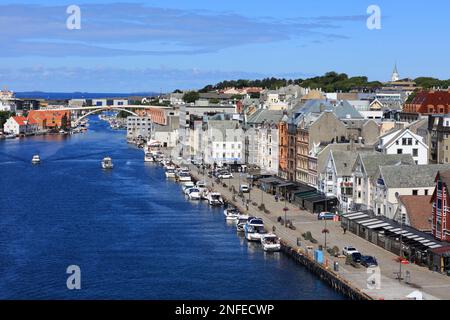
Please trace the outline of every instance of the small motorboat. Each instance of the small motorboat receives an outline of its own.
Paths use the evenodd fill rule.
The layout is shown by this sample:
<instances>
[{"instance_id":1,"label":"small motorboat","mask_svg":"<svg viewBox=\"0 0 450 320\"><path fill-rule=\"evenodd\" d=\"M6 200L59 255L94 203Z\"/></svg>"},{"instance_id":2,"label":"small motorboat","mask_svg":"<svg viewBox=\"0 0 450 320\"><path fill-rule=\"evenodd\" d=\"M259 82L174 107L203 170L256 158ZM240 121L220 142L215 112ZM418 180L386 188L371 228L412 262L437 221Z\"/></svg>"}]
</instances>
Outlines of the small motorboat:
<instances>
[{"instance_id":1,"label":"small motorboat","mask_svg":"<svg viewBox=\"0 0 450 320\"><path fill-rule=\"evenodd\" d=\"M101 164L103 169L112 169L113 167L112 159L109 157L105 157L102 161L102 163Z\"/></svg>"},{"instance_id":2,"label":"small motorboat","mask_svg":"<svg viewBox=\"0 0 450 320\"><path fill-rule=\"evenodd\" d=\"M207 200L209 205L214 206L220 206L224 203L220 193L216 192L209 192L207 196Z\"/></svg>"},{"instance_id":3,"label":"small motorboat","mask_svg":"<svg viewBox=\"0 0 450 320\"><path fill-rule=\"evenodd\" d=\"M188 190L196 186L194 184L192 181L188 181L183 184L182 189L183 193L186 195L188 194Z\"/></svg>"},{"instance_id":4,"label":"small motorboat","mask_svg":"<svg viewBox=\"0 0 450 320\"><path fill-rule=\"evenodd\" d=\"M187 182L191 181L191 177L189 173L184 171L180 171L182 172L179 172L177 176L177 180L180 182Z\"/></svg>"},{"instance_id":5,"label":"small motorboat","mask_svg":"<svg viewBox=\"0 0 450 320\"><path fill-rule=\"evenodd\" d=\"M42 161L41 160L39 155L34 155L32 158L31 162L33 163L31 164L38 164Z\"/></svg>"},{"instance_id":6,"label":"small motorboat","mask_svg":"<svg viewBox=\"0 0 450 320\"><path fill-rule=\"evenodd\" d=\"M247 215L238 215L238 217L236 219L236 228L237 232L245 232L244 227L247 222L248 222L249 218L254 218Z\"/></svg>"},{"instance_id":7,"label":"small motorboat","mask_svg":"<svg viewBox=\"0 0 450 320\"><path fill-rule=\"evenodd\" d=\"M144 161L147 162L154 162L154 158L152 153L148 152L146 152L144 157Z\"/></svg>"},{"instance_id":8,"label":"small motorboat","mask_svg":"<svg viewBox=\"0 0 450 320\"><path fill-rule=\"evenodd\" d=\"M248 241L261 241L261 237L267 233L265 230L263 220L260 218L250 218L244 227L245 236Z\"/></svg>"},{"instance_id":9,"label":"small motorboat","mask_svg":"<svg viewBox=\"0 0 450 320\"><path fill-rule=\"evenodd\" d=\"M200 190L198 188L194 187L187 189L187 195L190 201L191 200L200 200Z\"/></svg>"},{"instance_id":10,"label":"small motorboat","mask_svg":"<svg viewBox=\"0 0 450 320\"><path fill-rule=\"evenodd\" d=\"M166 179L167 178L175 178L176 174L175 176L175 170L173 169L167 169L165 172Z\"/></svg>"},{"instance_id":11,"label":"small motorboat","mask_svg":"<svg viewBox=\"0 0 450 320\"><path fill-rule=\"evenodd\" d=\"M16 138L16 134L14 133L8 133L6 134L5 135L5 139L14 139Z\"/></svg>"},{"instance_id":12,"label":"small motorboat","mask_svg":"<svg viewBox=\"0 0 450 320\"><path fill-rule=\"evenodd\" d=\"M271 233L267 234L265 234L261 236L261 243L265 252L276 252L281 250L281 246L280 239L275 234Z\"/></svg>"},{"instance_id":13,"label":"small motorboat","mask_svg":"<svg viewBox=\"0 0 450 320\"><path fill-rule=\"evenodd\" d=\"M237 219L240 214L239 210L237 208L233 207L229 207L225 209L224 210L224 214L226 218L226 220L233 221L237 221Z\"/></svg>"}]
</instances>

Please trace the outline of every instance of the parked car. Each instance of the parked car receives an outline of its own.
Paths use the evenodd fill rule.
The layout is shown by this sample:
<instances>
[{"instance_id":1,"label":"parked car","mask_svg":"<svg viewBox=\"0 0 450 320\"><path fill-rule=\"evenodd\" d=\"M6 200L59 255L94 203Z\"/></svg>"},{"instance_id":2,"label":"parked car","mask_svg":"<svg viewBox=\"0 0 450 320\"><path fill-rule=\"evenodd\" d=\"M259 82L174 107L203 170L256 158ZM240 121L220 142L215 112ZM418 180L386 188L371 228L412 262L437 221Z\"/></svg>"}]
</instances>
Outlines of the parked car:
<instances>
[{"instance_id":1,"label":"parked car","mask_svg":"<svg viewBox=\"0 0 450 320\"><path fill-rule=\"evenodd\" d=\"M220 179L229 179L233 178L233 176L230 172L226 171L222 171L216 176Z\"/></svg>"},{"instance_id":2,"label":"parked car","mask_svg":"<svg viewBox=\"0 0 450 320\"><path fill-rule=\"evenodd\" d=\"M347 256L353 253L358 253L357 249L352 246L345 246L342 251L343 255Z\"/></svg>"},{"instance_id":3,"label":"parked car","mask_svg":"<svg viewBox=\"0 0 450 320\"><path fill-rule=\"evenodd\" d=\"M335 214L331 212L320 212L318 215L318 220L333 220L335 216Z\"/></svg>"},{"instance_id":4,"label":"parked car","mask_svg":"<svg viewBox=\"0 0 450 320\"><path fill-rule=\"evenodd\" d=\"M374 267L378 266L378 264L376 258L371 256L361 256L361 265L362 265L368 268L370 267Z\"/></svg>"},{"instance_id":5,"label":"parked car","mask_svg":"<svg viewBox=\"0 0 450 320\"><path fill-rule=\"evenodd\" d=\"M351 252L351 265L355 267L359 266L359 265L361 262L361 257L362 257L361 253L357 252L353 252L352 254Z\"/></svg>"},{"instance_id":6,"label":"parked car","mask_svg":"<svg viewBox=\"0 0 450 320\"><path fill-rule=\"evenodd\" d=\"M240 192L244 193L248 193L249 191L249 186L245 184L241 184L243 185L240 185Z\"/></svg>"}]
</instances>

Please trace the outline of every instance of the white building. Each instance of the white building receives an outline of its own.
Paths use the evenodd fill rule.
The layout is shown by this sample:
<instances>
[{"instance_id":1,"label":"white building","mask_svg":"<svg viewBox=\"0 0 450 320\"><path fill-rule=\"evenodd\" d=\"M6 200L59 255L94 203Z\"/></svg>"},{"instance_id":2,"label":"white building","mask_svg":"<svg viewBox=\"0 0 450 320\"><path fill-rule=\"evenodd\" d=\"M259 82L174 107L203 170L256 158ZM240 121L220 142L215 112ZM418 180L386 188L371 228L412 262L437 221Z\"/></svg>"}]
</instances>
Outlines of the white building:
<instances>
[{"instance_id":1,"label":"white building","mask_svg":"<svg viewBox=\"0 0 450 320\"><path fill-rule=\"evenodd\" d=\"M202 146L204 151L202 151L203 155L203 161L208 164L216 164L221 165L226 163L230 164L235 163L241 164L244 163L244 132L238 121L228 120L210 120L204 128L202 138L203 136Z\"/></svg>"},{"instance_id":2,"label":"white building","mask_svg":"<svg viewBox=\"0 0 450 320\"><path fill-rule=\"evenodd\" d=\"M380 166L393 165L398 164L411 165L415 164L411 155L385 155L380 153L368 154L360 153L357 157L352 169L353 191L353 203L362 209L373 209L373 186L376 182L377 176L376 178L377 171Z\"/></svg>"},{"instance_id":3,"label":"white building","mask_svg":"<svg viewBox=\"0 0 450 320\"><path fill-rule=\"evenodd\" d=\"M373 199L372 207L376 215L384 216L390 219L394 219L396 213L398 208L399 201L398 197L407 195L420 196L427 196L433 194L435 187L435 178L438 172L450 170L450 164L435 164L433 165L400 165L380 166L375 175L376 179L373 180Z\"/></svg>"},{"instance_id":4,"label":"white building","mask_svg":"<svg viewBox=\"0 0 450 320\"><path fill-rule=\"evenodd\" d=\"M38 126L36 122L27 120L27 118L20 116L13 116L15 117L10 117L5 123L3 129L4 133L13 133L17 135L22 134L33 134L37 132L38 130Z\"/></svg>"},{"instance_id":5,"label":"white building","mask_svg":"<svg viewBox=\"0 0 450 320\"><path fill-rule=\"evenodd\" d=\"M379 142L379 148L383 154L411 154L416 164L423 165L428 163L428 147L423 141L423 137L420 136L411 132L408 128L403 129L391 131L380 137Z\"/></svg>"},{"instance_id":6,"label":"white building","mask_svg":"<svg viewBox=\"0 0 450 320\"><path fill-rule=\"evenodd\" d=\"M138 139L150 139L152 132L152 122L150 117L144 117L129 116L127 119L127 140Z\"/></svg>"}]
</instances>

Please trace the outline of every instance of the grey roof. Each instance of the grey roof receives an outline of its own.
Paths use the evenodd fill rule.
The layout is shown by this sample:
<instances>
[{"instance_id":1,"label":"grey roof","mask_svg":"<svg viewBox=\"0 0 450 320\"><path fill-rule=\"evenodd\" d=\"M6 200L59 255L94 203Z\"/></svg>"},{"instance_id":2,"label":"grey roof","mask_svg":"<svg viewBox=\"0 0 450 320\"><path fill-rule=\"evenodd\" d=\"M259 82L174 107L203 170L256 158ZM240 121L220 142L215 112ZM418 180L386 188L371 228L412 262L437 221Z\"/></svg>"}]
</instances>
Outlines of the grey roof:
<instances>
[{"instance_id":1,"label":"grey roof","mask_svg":"<svg viewBox=\"0 0 450 320\"><path fill-rule=\"evenodd\" d=\"M393 188L401 188L424 187L431 187L435 185L435 179L438 171L445 171L450 170L450 164L432 164L428 165L411 165L389 166L381 166L379 170L386 186Z\"/></svg>"},{"instance_id":2,"label":"grey roof","mask_svg":"<svg viewBox=\"0 0 450 320\"><path fill-rule=\"evenodd\" d=\"M330 111L334 113L340 119L349 119L347 118L356 119L363 119L363 116L347 101L337 101L334 103L329 100L308 100L298 109L297 113L305 114L312 113L319 114L325 111Z\"/></svg>"},{"instance_id":3,"label":"grey roof","mask_svg":"<svg viewBox=\"0 0 450 320\"><path fill-rule=\"evenodd\" d=\"M318 172L324 172L330 152L332 152L334 157L335 152L339 158L341 155L337 153L347 153L354 154L354 161L351 160L347 163L351 162L349 170L351 171L354 164L359 153L368 153L370 152L375 153L373 146L354 144L352 149L352 143L335 143L333 144L329 144L322 149L317 156L318 160ZM336 163L338 161L335 157ZM346 156L342 156L343 158Z\"/></svg>"},{"instance_id":4,"label":"grey roof","mask_svg":"<svg viewBox=\"0 0 450 320\"><path fill-rule=\"evenodd\" d=\"M269 123L271 122L276 123L280 122L283 117L284 113L282 110L276 110L258 109L258 110L248 117L247 122L249 123L256 124L262 123L264 122Z\"/></svg>"},{"instance_id":5,"label":"grey roof","mask_svg":"<svg viewBox=\"0 0 450 320\"><path fill-rule=\"evenodd\" d=\"M361 160L365 170L367 176L372 177L376 174L380 166L405 165L415 165L415 161L410 154L392 155L378 153L374 154L360 154L359 156Z\"/></svg>"}]
</instances>

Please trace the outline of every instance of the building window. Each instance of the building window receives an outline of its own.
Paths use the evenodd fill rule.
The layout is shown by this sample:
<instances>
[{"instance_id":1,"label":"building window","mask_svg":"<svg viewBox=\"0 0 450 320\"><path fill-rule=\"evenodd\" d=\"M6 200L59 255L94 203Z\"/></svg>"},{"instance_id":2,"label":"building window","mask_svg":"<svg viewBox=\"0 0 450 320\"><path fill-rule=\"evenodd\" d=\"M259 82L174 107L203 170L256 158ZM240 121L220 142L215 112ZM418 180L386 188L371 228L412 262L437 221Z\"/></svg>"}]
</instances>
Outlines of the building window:
<instances>
[{"instance_id":1,"label":"building window","mask_svg":"<svg viewBox=\"0 0 450 320\"><path fill-rule=\"evenodd\" d=\"M401 149L397 149L397 154L402 154L403 152L403 150Z\"/></svg>"},{"instance_id":2,"label":"building window","mask_svg":"<svg viewBox=\"0 0 450 320\"><path fill-rule=\"evenodd\" d=\"M424 195L428 195L428 190L427 188L424 192Z\"/></svg>"},{"instance_id":3,"label":"building window","mask_svg":"<svg viewBox=\"0 0 450 320\"><path fill-rule=\"evenodd\" d=\"M418 190L413 190L412 193L412 195L417 196L418 194Z\"/></svg>"},{"instance_id":4,"label":"building window","mask_svg":"<svg viewBox=\"0 0 450 320\"><path fill-rule=\"evenodd\" d=\"M413 149L413 157L417 157L418 155L418 149Z\"/></svg>"}]
</instances>

